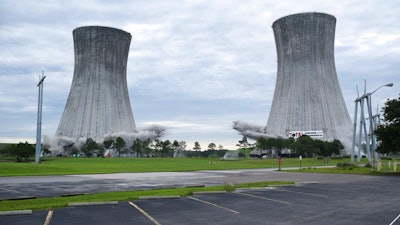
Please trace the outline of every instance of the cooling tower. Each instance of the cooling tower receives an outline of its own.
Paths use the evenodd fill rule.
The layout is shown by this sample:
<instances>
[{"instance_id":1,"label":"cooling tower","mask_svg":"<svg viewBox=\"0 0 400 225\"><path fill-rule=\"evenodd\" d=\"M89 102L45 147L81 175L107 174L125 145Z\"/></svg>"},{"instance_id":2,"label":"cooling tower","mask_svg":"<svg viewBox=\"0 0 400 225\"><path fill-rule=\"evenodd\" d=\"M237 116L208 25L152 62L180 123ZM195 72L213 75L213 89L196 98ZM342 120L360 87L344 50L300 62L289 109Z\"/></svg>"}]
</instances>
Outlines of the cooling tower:
<instances>
[{"instance_id":1,"label":"cooling tower","mask_svg":"<svg viewBox=\"0 0 400 225\"><path fill-rule=\"evenodd\" d=\"M272 24L275 38L278 61L277 77L274 95L265 132L271 136L290 137L296 137L306 134L312 137L330 141L338 138L346 146L352 136L352 127L350 118L343 98L335 68L334 53L334 43L336 19L331 15L320 13L304 13L287 16L279 19Z\"/></svg>"},{"instance_id":2,"label":"cooling tower","mask_svg":"<svg viewBox=\"0 0 400 225\"><path fill-rule=\"evenodd\" d=\"M56 133L57 137L69 138L75 141L81 138L91 138L96 141L102 141L105 134L109 133L124 132L134 132L135 126L133 115L128 94L126 73L128 56L131 38L130 34L124 31L114 28L93 26L76 28L73 32L75 59L75 65L73 79L70 91L65 108Z\"/></svg>"}]
</instances>

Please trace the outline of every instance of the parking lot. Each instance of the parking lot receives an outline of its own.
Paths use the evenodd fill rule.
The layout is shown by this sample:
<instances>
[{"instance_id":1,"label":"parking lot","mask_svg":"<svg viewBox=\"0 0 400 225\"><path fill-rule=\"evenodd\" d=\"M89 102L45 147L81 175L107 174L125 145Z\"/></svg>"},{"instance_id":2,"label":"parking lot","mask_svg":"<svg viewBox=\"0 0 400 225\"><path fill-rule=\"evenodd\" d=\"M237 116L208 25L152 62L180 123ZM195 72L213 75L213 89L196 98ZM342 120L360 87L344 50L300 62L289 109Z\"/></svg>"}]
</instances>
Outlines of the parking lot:
<instances>
[{"instance_id":1,"label":"parking lot","mask_svg":"<svg viewBox=\"0 0 400 225\"><path fill-rule=\"evenodd\" d=\"M221 193L197 193L191 196L179 198L175 197L146 200L135 200L113 204L92 206L76 206L56 209L52 211L38 211L25 215L0 216L0 224L50 224L54 225L75 224L141 224L145 225L164 224L194 224L216 224L220 225L227 224L333 224L374 225L400 225L400 206L399 181L398 177L392 177L345 183L307 183L270 188L237 190L233 192Z\"/></svg>"}]
</instances>

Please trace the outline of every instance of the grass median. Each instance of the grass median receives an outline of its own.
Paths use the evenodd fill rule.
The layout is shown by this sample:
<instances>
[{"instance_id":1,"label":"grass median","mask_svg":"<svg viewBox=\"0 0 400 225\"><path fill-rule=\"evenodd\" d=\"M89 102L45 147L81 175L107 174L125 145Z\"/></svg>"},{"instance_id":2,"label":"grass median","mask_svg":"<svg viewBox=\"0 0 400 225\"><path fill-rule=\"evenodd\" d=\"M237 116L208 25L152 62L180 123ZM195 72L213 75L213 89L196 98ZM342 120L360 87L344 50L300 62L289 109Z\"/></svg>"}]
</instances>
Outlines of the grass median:
<instances>
[{"instance_id":1,"label":"grass median","mask_svg":"<svg viewBox=\"0 0 400 225\"><path fill-rule=\"evenodd\" d=\"M31 162L23 162L19 163L13 162L0 162L0 176L24 176L47 175L61 175L84 174L122 173L147 172L172 172L187 171L210 170L245 169L268 168L278 168L278 164L277 159L251 159L229 160L224 160L201 158L185 158L181 159L173 158L51 158L43 161L39 164ZM339 162L346 161L350 161L350 159L331 159L327 164L323 159L307 158L303 158L302 163L303 167L308 167L330 165L335 165ZM298 158L284 158L281 167L299 167L299 162Z\"/></svg>"},{"instance_id":2,"label":"grass median","mask_svg":"<svg viewBox=\"0 0 400 225\"><path fill-rule=\"evenodd\" d=\"M88 194L75 196L59 197L42 198L19 200L6 200L0 201L0 211L24 210L28 209L35 210L49 210L62 207L66 207L68 203L83 202L92 202L115 201L127 201L133 199L137 199L141 196L164 196L179 195L183 197L191 195L195 192L208 191L232 191L238 188L246 188L263 187L294 184L294 182L288 181L267 181L263 182L259 182L238 184L228 184L221 186L195 187L177 188L164 189L146 190L127 191L119 192L112 192L93 194Z\"/></svg>"}]
</instances>

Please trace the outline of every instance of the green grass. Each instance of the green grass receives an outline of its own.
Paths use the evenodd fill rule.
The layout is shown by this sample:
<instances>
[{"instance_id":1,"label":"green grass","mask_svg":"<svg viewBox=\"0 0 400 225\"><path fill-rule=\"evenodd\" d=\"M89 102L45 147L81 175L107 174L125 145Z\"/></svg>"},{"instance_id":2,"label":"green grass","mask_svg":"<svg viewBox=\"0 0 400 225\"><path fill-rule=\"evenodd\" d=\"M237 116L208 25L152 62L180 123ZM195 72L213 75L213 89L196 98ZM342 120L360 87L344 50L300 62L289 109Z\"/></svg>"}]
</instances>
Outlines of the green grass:
<instances>
[{"instance_id":1,"label":"green grass","mask_svg":"<svg viewBox=\"0 0 400 225\"><path fill-rule=\"evenodd\" d=\"M281 185L294 184L294 182L286 181L287 182L279 181L268 181L264 182L258 182L252 183L217 186L203 187L162 189L154 190L143 190L133 191L113 192L85 195L62 197L40 198L35 199L17 200L6 200L0 201L0 211L23 210L29 209L36 210L48 210L62 207L66 207L68 203L81 202L90 202L113 201L128 201L132 199L137 199L141 196L162 196L179 195L184 197L191 195L195 192L202 191L222 191L220 190L232 191L236 188L241 188L245 187L249 188L254 187L265 187L273 185Z\"/></svg>"},{"instance_id":2,"label":"green grass","mask_svg":"<svg viewBox=\"0 0 400 225\"><path fill-rule=\"evenodd\" d=\"M246 169L259 168L278 168L278 164L277 159L248 159L229 161L199 158L188 158L184 159L168 158L54 158L45 160L38 164L31 162L0 162L0 176L20 176L43 175L59 175L82 174L122 173L125 172L170 172L185 171L208 170ZM349 161L349 159L331 159L328 164L324 164L323 159L303 158L302 163L302 167L308 167L326 165L336 165L337 162ZM281 167L295 167L299 166L299 160L296 158L284 158Z\"/></svg>"},{"instance_id":3,"label":"green grass","mask_svg":"<svg viewBox=\"0 0 400 225\"><path fill-rule=\"evenodd\" d=\"M376 168L374 172L371 171L371 168L366 167L362 166L357 166L359 167L343 168L336 167L332 168L320 168L310 167L302 168L301 172L308 173L315 173L336 174L348 174L369 175L400 175L400 172L398 168L397 172L392 172L393 170L384 169L384 170L378 172ZM300 172L300 168L295 170L285 170L285 172Z\"/></svg>"}]
</instances>

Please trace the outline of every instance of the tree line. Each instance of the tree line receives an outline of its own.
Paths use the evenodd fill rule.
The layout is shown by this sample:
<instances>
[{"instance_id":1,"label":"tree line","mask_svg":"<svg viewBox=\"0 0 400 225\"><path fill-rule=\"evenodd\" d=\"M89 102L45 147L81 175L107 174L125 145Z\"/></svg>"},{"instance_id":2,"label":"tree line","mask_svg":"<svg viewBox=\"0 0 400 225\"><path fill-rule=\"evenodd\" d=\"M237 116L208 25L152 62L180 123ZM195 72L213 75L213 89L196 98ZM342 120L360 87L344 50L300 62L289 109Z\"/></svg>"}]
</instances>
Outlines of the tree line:
<instances>
[{"instance_id":1,"label":"tree line","mask_svg":"<svg viewBox=\"0 0 400 225\"><path fill-rule=\"evenodd\" d=\"M333 155L341 155L341 150L345 149L343 145L339 140L335 140L330 142L312 138L306 135L303 135L296 139L292 138L285 139L281 138L266 138L262 137L258 138L254 144L250 144L245 136L239 142L237 145L240 149L248 148L253 149L266 151L265 155L266 154L271 156L274 152L278 156L282 156L282 150L286 149L290 150L290 155L293 156L314 157L319 155L326 157Z\"/></svg>"},{"instance_id":2,"label":"tree line","mask_svg":"<svg viewBox=\"0 0 400 225\"><path fill-rule=\"evenodd\" d=\"M110 150L119 155L117 156L121 158L121 154L129 154L135 157L159 157L163 158L168 157L222 157L229 150L224 149L222 145L217 146L215 143L210 143L206 151L201 151L201 145L196 141L192 150L186 150L187 146L186 142L175 140L171 142L170 140L150 139L140 140L142 139L135 139L131 146L127 146L126 141L122 137L118 137L114 140L105 140L102 144L96 143L93 139L89 138L87 139L80 149L75 148L70 151L70 154L75 155L81 153L85 156L90 157L96 156L101 157L107 156L106 151Z\"/></svg>"}]
</instances>

